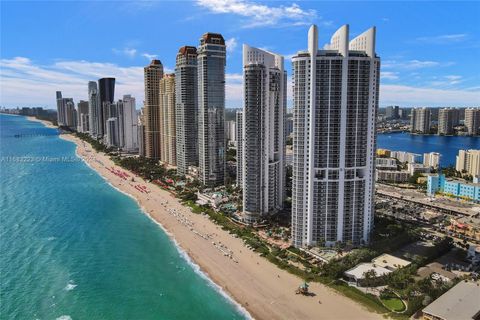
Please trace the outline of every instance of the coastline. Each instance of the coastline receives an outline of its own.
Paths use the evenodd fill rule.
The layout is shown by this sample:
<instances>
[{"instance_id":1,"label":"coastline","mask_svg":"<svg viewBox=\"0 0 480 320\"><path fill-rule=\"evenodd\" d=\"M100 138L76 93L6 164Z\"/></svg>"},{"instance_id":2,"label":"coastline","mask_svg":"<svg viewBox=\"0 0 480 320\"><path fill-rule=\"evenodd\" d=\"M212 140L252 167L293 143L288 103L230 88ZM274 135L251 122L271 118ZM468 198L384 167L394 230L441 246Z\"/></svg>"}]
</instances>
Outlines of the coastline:
<instances>
[{"instance_id":1,"label":"coastline","mask_svg":"<svg viewBox=\"0 0 480 320\"><path fill-rule=\"evenodd\" d=\"M25 116L27 120L31 121L36 122L42 123L45 127L50 128L58 129L57 128L57 126L54 126L51 122L46 120L42 120L38 119L33 116Z\"/></svg>"},{"instance_id":2,"label":"coastline","mask_svg":"<svg viewBox=\"0 0 480 320\"><path fill-rule=\"evenodd\" d=\"M89 144L71 135L62 135L61 138L76 144L76 153L88 166L99 174L111 185L119 191L135 199L144 212L172 238L179 251L201 276L207 277L222 294L227 296L247 310L252 317L259 319L311 319L319 317L341 319L381 319L381 314L372 313L357 303L318 283L311 283L310 289L316 295L312 297L295 295L294 291L303 280L277 267L246 248L241 240L230 235L203 215L191 213L189 208L184 206L168 192L137 177L133 183L123 179L111 172L106 168L114 167L124 172L128 171L117 166L104 154L95 152ZM237 263L226 257L211 242L224 244L232 253ZM139 184L146 186L150 193L143 193L134 187ZM206 239L200 235L208 235L212 238ZM198 233L192 232L192 226ZM185 225L188 220L191 224Z\"/></svg>"}]
</instances>

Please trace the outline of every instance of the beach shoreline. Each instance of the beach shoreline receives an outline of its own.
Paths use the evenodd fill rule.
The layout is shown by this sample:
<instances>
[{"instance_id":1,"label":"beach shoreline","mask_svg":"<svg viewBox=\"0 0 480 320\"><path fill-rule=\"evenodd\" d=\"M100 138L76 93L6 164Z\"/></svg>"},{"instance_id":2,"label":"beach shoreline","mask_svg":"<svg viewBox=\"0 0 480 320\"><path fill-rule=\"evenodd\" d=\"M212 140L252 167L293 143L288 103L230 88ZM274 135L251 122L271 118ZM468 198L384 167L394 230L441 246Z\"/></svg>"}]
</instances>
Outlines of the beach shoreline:
<instances>
[{"instance_id":1,"label":"beach shoreline","mask_svg":"<svg viewBox=\"0 0 480 320\"><path fill-rule=\"evenodd\" d=\"M86 142L72 135L60 135L60 137L75 144L77 156L100 175L113 187L136 200L142 211L154 221L173 240L179 251L193 267L211 281L221 294L225 295L238 305L239 311L256 319L316 319L320 317L326 319L381 319L381 315L369 311L359 304L319 283L310 283L310 289L316 296L308 297L295 294L295 289L302 283L301 279L277 267L254 252L246 248L242 240L234 237L210 220L205 215L192 213L190 209L182 204L172 194L120 167L116 166L108 156L95 150ZM121 177L118 172L126 173L130 178ZM231 252L231 258L225 255L225 250ZM142 187L150 192L143 191ZM134 178L133 182L128 180Z\"/></svg>"},{"instance_id":2,"label":"beach shoreline","mask_svg":"<svg viewBox=\"0 0 480 320\"><path fill-rule=\"evenodd\" d=\"M42 120L37 118L33 116L26 116L27 120L31 121L36 122L42 123L45 127L50 128L52 128L57 129L58 127L52 124L54 123L51 122L46 120Z\"/></svg>"}]
</instances>

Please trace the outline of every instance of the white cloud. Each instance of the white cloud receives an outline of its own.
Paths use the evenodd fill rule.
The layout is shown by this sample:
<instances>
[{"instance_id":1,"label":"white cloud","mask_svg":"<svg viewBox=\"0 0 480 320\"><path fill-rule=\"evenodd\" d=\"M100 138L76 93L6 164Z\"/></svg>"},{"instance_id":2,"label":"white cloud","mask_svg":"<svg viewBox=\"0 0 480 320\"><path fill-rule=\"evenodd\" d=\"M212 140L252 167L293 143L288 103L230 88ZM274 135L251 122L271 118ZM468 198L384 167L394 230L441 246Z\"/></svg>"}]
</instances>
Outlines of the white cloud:
<instances>
[{"instance_id":1,"label":"white cloud","mask_svg":"<svg viewBox=\"0 0 480 320\"><path fill-rule=\"evenodd\" d=\"M137 50L133 48L131 48L125 47L127 48L119 49L113 48L112 50L115 54L120 55L124 55L130 58L134 58L136 55L137 54Z\"/></svg>"},{"instance_id":2,"label":"white cloud","mask_svg":"<svg viewBox=\"0 0 480 320\"><path fill-rule=\"evenodd\" d=\"M442 63L441 63L437 61L430 61L412 60L404 61L388 60L381 64L383 68L389 68L410 69L417 69L433 67L440 66L446 66L454 64L452 62Z\"/></svg>"},{"instance_id":3,"label":"white cloud","mask_svg":"<svg viewBox=\"0 0 480 320\"><path fill-rule=\"evenodd\" d=\"M455 75L449 75L444 77L447 79L453 81L457 81L463 78L461 77L463 76Z\"/></svg>"},{"instance_id":4,"label":"white cloud","mask_svg":"<svg viewBox=\"0 0 480 320\"><path fill-rule=\"evenodd\" d=\"M22 105L55 107L55 91L61 90L66 97L73 97L76 102L87 99L87 87L88 81L110 76L116 78L116 100L125 94L131 94L137 98L138 107L143 104L144 94L144 85L143 66L122 67L116 64L84 61L58 61L48 65L37 65L29 59L24 57L17 57L10 59L0 59L0 68L2 72L0 78L0 105L7 107L24 106ZM426 87L422 88L398 84L386 84L380 86L380 105L397 104L407 106L465 106L480 105L479 87L461 89ZM227 107L243 107L243 77L241 73L226 74L226 91ZM448 75L438 79L449 83L464 80L460 75ZM287 82L288 101L290 106L292 97L292 82L290 76ZM172 72L167 67L164 72Z\"/></svg>"},{"instance_id":5,"label":"white cloud","mask_svg":"<svg viewBox=\"0 0 480 320\"><path fill-rule=\"evenodd\" d=\"M49 65L35 65L29 58L17 57L12 59L0 59L0 66L2 73L0 77L0 105L5 106L28 105L38 105L55 107L54 95L57 90L63 91L65 97L73 97L76 102L87 99L87 89L88 81L97 80L102 77L116 77L116 99L120 98L124 94L131 94L136 96L138 105L142 104L144 94L143 81L143 67L122 67L115 64L84 61L58 61Z\"/></svg>"},{"instance_id":6,"label":"white cloud","mask_svg":"<svg viewBox=\"0 0 480 320\"><path fill-rule=\"evenodd\" d=\"M420 37L416 38L416 42L420 42L432 44L445 44L462 42L468 38L468 34L446 34L444 35L432 36L424 37Z\"/></svg>"},{"instance_id":7,"label":"white cloud","mask_svg":"<svg viewBox=\"0 0 480 320\"><path fill-rule=\"evenodd\" d=\"M227 47L227 51L232 52L234 51L238 44L237 39L233 37L225 41L225 43Z\"/></svg>"},{"instance_id":8,"label":"white cloud","mask_svg":"<svg viewBox=\"0 0 480 320\"><path fill-rule=\"evenodd\" d=\"M463 77L458 75L446 75L448 76L439 77L435 77L436 80L431 82L430 84L435 87L447 87L456 85L462 82L463 81Z\"/></svg>"},{"instance_id":9,"label":"white cloud","mask_svg":"<svg viewBox=\"0 0 480 320\"><path fill-rule=\"evenodd\" d=\"M137 107L143 106L144 92L144 73L143 66L135 66L125 67L111 63L93 62L81 60L77 61L58 61L48 65L37 65L29 59L24 57L17 57L10 59L0 59L0 106L12 107L19 106L47 106L51 108L55 108L55 91L61 90L65 97L73 97L75 102L87 99L87 89L88 81L94 81L104 77L116 77L115 99L119 99L125 94L132 94L137 99ZM227 81L226 88L227 100L234 101L236 106L243 97L242 80L242 74L226 74ZM174 70L164 66L164 73L170 73Z\"/></svg>"},{"instance_id":10,"label":"white cloud","mask_svg":"<svg viewBox=\"0 0 480 320\"><path fill-rule=\"evenodd\" d=\"M289 6L270 6L256 3L252 1L242 0L197 0L198 5L209 10L210 12L218 14L234 14L246 18L245 23L243 27L277 26L288 25L302 25L311 23L317 16L316 11L311 9L306 10L294 3Z\"/></svg>"},{"instance_id":11,"label":"white cloud","mask_svg":"<svg viewBox=\"0 0 480 320\"><path fill-rule=\"evenodd\" d=\"M149 60L152 60L158 57L157 56L156 54L143 53L142 56Z\"/></svg>"},{"instance_id":12,"label":"white cloud","mask_svg":"<svg viewBox=\"0 0 480 320\"><path fill-rule=\"evenodd\" d=\"M400 77L398 77L398 73L396 72L383 71L382 73L381 71L381 79L392 80L396 80Z\"/></svg>"}]
</instances>

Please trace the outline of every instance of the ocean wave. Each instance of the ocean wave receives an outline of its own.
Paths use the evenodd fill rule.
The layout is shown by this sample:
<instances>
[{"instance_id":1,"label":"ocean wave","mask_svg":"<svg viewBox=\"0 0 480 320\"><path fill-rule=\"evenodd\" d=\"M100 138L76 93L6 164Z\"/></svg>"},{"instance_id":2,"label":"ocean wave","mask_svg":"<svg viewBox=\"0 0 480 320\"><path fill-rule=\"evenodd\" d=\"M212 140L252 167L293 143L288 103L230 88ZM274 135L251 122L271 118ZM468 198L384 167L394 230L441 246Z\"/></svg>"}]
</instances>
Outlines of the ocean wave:
<instances>
[{"instance_id":1,"label":"ocean wave","mask_svg":"<svg viewBox=\"0 0 480 320\"><path fill-rule=\"evenodd\" d=\"M65 288L64 289L64 290L69 291L76 289L74 288L77 287L77 283L76 285L73 280L70 280L67 284Z\"/></svg>"},{"instance_id":2,"label":"ocean wave","mask_svg":"<svg viewBox=\"0 0 480 320\"><path fill-rule=\"evenodd\" d=\"M56 318L56 320L72 320L71 316L67 315L63 315L61 316Z\"/></svg>"}]
</instances>

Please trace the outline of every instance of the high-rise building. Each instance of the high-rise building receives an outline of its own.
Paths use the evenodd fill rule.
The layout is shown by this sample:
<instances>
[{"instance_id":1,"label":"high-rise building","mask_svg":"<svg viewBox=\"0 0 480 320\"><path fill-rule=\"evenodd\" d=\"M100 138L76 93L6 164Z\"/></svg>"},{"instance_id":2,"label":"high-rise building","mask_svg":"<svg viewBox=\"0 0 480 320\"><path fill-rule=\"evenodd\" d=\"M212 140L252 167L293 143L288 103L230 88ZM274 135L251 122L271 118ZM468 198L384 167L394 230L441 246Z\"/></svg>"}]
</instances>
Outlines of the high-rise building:
<instances>
[{"instance_id":1,"label":"high-rise building","mask_svg":"<svg viewBox=\"0 0 480 320\"><path fill-rule=\"evenodd\" d=\"M436 152L432 152L428 153L424 153L423 158L423 164L425 167L429 167L434 169L438 169L440 165L440 162L441 154Z\"/></svg>"},{"instance_id":2,"label":"high-rise building","mask_svg":"<svg viewBox=\"0 0 480 320\"><path fill-rule=\"evenodd\" d=\"M399 114L400 118L404 120L408 120L411 114L412 109L410 108L400 108L399 110Z\"/></svg>"},{"instance_id":3,"label":"high-rise building","mask_svg":"<svg viewBox=\"0 0 480 320\"><path fill-rule=\"evenodd\" d=\"M242 163L243 155L243 143L244 139L243 134L243 111L239 110L237 111L236 112L236 138L237 136L236 145L237 149L236 156L237 161L236 176L236 183L238 187L243 187L243 167Z\"/></svg>"},{"instance_id":4,"label":"high-rise building","mask_svg":"<svg viewBox=\"0 0 480 320\"><path fill-rule=\"evenodd\" d=\"M106 126L105 143L107 147L117 147L119 146L118 133L118 120L116 117L112 117L106 120Z\"/></svg>"},{"instance_id":5,"label":"high-rise building","mask_svg":"<svg viewBox=\"0 0 480 320\"><path fill-rule=\"evenodd\" d=\"M452 108L443 108L439 110L438 121L438 134L441 135L452 135L454 132L454 127L459 124L459 113L458 109Z\"/></svg>"},{"instance_id":6,"label":"high-rise building","mask_svg":"<svg viewBox=\"0 0 480 320\"><path fill-rule=\"evenodd\" d=\"M399 114L399 106L389 106L387 107L386 108L385 115L387 120L392 120L397 119L400 117Z\"/></svg>"},{"instance_id":7,"label":"high-rise building","mask_svg":"<svg viewBox=\"0 0 480 320\"><path fill-rule=\"evenodd\" d=\"M80 100L80 101L77 105L77 121L78 119L77 127L77 131L83 133L88 133L89 131L89 105L88 101L86 101Z\"/></svg>"},{"instance_id":8,"label":"high-rise building","mask_svg":"<svg viewBox=\"0 0 480 320\"><path fill-rule=\"evenodd\" d=\"M145 134L144 113L144 108L142 108L138 114L137 125L137 136L138 142L139 156L141 157L145 157Z\"/></svg>"},{"instance_id":9,"label":"high-rise building","mask_svg":"<svg viewBox=\"0 0 480 320\"><path fill-rule=\"evenodd\" d=\"M236 140L236 121L232 120L228 120L230 121L225 121L225 135L227 142L234 144Z\"/></svg>"},{"instance_id":10,"label":"high-rise building","mask_svg":"<svg viewBox=\"0 0 480 320\"><path fill-rule=\"evenodd\" d=\"M119 100L114 104L112 104L114 107L115 116L114 116L117 120L117 147L121 149L123 149L125 142L125 121L124 104L123 100Z\"/></svg>"},{"instance_id":11,"label":"high-rise building","mask_svg":"<svg viewBox=\"0 0 480 320\"><path fill-rule=\"evenodd\" d=\"M292 244L297 247L312 245L331 245L337 242L360 244L368 242L373 223L374 205L374 181L376 138L375 122L378 106L380 67L380 59L375 52L375 26L349 41L349 26L345 25L335 32L329 44L322 50L318 50L318 31L315 25L310 28L308 35L308 50L299 52L292 58L293 70L294 126L293 157L292 216Z\"/></svg>"},{"instance_id":12,"label":"high-rise building","mask_svg":"<svg viewBox=\"0 0 480 320\"><path fill-rule=\"evenodd\" d=\"M224 127L225 97L225 76L226 54L226 47L224 39L221 34L211 33L205 33L200 39L200 44L197 50L198 80L198 135L199 157L199 179L206 187L214 187L224 184L225 176L225 162L226 158L225 151L226 145Z\"/></svg>"},{"instance_id":13,"label":"high-rise building","mask_svg":"<svg viewBox=\"0 0 480 320\"><path fill-rule=\"evenodd\" d=\"M137 126L138 124L138 120L136 108L136 103L135 98L130 95L123 95L123 101L122 108L121 112L123 120L123 142L122 147L124 151L130 152L134 152L138 150L138 130Z\"/></svg>"},{"instance_id":14,"label":"high-rise building","mask_svg":"<svg viewBox=\"0 0 480 320\"><path fill-rule=\"evenodd\" d=\"M65 109L63 103L64 103L61 91L56 91L56 95L57 111L57 120L58 126L64 126L65 124Z\"/></svg>"},{"instance_id":15,"label":"high-rise building","mask_svg":"<svg viewBox=\"0 0 480 320\"><path fill-rule=\"evenodd\" d=\"M160 160L164 163L174 166L176 166L176 135L175 102L175 74L166 74L160 81L160 96L159 100L160 114Z\"/></svg>"},{"instance_id":16,"label":"high-rise building","mask_svg":"<svg viewBox=\"0 0 480 320\"><path fill-rule=\"evenodd\" d=\"M456 170L463 173L466 173L473 176L480 176L480 150L476 150L470 149L472 150L460 150L456 158Z\"/></svg>"},{"instance_id":17,"label":"high-rise building","mask_svg":"<svg viewBox=\"0 0 480 320\"><path fill-rule=\"evenodd\" d=\"M72 131L77 129L77 113L76 111L75 104L72 98L63 98L64 103L63 103L65 110L65 126L69 127Z\"/></svg>"},{"instance_id":18,"label":"high-rise building","mask_svg":"<svg viewBox=\"0 0 480 320\"><path fill-rule=\"evenodd\" d=\"M274 213L283 208L285 176L284 168L285 148L285 135L284 126L286 110L286 73L284 69L284 60L282 56L259 49L243 45L244 93L242 158L238 159L237 165L242 167L243 210L245 222L254 223L266 215Z\"/></svg>"},{"instance_id":19,"label":"high-rise building","mask_svg":"<svg viewBox=\"0 0 480 320\"><path fill-rule=\"evenodd\" d=\"M197 70L197 51L195 47L189 46L185 46L180 48L176 57L175 78L176 112L175 116L176 126L176 151L177 173L181 175L187 175L189 166L198 166L198 104L197 85L198 81Z\"/></svg>"},{"instance_id":20,"label":"high-rise building","mask_svg":"<svg viewBox=\"0 0 480 320\"><path fill-rule=\"evenodd\" d=\"M411 114L411 132L414 133L420 133L425 134L430 132L431 120L430 108L413 108Z\"/></svg>"},{"instance_id":21,"label":"high-rise building","mask_svg":"<svg viewBox=\"0 0 480 320\"><path fill-rule=\"evenodd\" d=\"M76 112L75 105L72 98L63 98L61 91L56 91L57 113L57 120L58 126L68 127L72 130L77 130L77 116Z\"/></svg>"},{"instance_id":22,"label":"high-rise building","mask_svg":"<svg viewBox=\"0 0 480 320\"><path fill-rule=\"evenodd\" d=\"M469 109L465 109L465 118L464 123L466 128L469 135L480 135L480 108L467 108Z\"/></svg>"},{"instance_id":23,"label":"high-rise building","mask_svg":"<svg viewBox=\"0 0 480 320\"><path fill-rule=\"evenodd\" d=\"M101 125L102 127L101 118L102 118L100 113L99 98L97 82L93 81L88 81L88 92L89 114L89 129L91 137L97 138L98 134L102 132Z\"/></svg>"},{"instance_id":24,"label":"high-rise building","mask_svg":"<svg viewBox=\"0 0 480 320\"><path fill-rule=\"evenodd\" d=\"M103 137L106 133L106 122L109 118L109 105L113 103L114 101L115 82L115 78L102 78L98 80L98 103L99 111L98 113L99 123L97 135L99 137Z\"/></svg>"},{"instance_id":25,"label":"high-rise building","mask_svg":"<svg viewBox=\"0 0 480 320\"><path fill-rule=\"evenodd\" d=\"M152 60L150 64L144 68L145 101L145 112L144 116L145 124L145 155L147 158L160 159L160 148L161 144L160 139L160 112L159 99L160 81L163 76L163 66L160 60Z\"/></svg>"}]
</instances>

